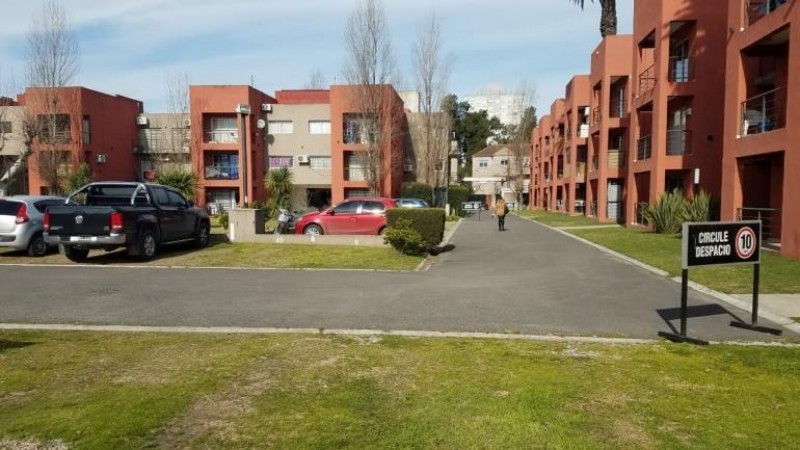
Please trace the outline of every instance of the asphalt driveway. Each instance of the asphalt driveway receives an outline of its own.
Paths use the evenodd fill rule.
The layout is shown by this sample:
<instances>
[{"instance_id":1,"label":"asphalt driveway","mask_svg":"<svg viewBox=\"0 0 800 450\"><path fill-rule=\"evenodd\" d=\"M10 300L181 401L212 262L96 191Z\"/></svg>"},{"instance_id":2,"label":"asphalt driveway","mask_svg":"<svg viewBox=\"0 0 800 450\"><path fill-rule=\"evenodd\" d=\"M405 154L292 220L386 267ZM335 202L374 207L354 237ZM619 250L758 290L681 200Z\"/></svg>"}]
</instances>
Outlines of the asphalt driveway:
<instances>
[{"instance_id":1,"label":"asphalt driveway","mask_svg":"<svg viewBox=\"0 0 800 450\"><path fill-rule=\"evenodd\" d=\"M0 323L69 323L115 325L340 328L391 330L471 331L655 338L658 332L678 328L677 311L681 286L538 224L510 215L505 233L497 231L496 223L484 214L480 221L474 216L462 221L452 239L455 249L439 256L429 271L408 273L316 270L282 270L129 268L102 266L30 267L0 266ZM712 340L765 340L773 337L728 326L733 318L748 319L749 313L717 303L714 299L692 291L689 298L693 316L689 321L689 335Z\"/></svg>"}]
</instances>

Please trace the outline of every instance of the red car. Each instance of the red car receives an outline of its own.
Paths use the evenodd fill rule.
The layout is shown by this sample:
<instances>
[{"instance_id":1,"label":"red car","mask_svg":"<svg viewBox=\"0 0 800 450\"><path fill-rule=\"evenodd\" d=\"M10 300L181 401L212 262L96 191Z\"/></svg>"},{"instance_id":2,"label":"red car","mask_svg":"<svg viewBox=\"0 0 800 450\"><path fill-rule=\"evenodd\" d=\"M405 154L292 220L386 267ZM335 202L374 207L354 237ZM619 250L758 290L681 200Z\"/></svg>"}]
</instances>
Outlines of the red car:
<instances>
[{"instance_id":1,"label":"red car","mask_svg":"<svg viewBox=\"0 0 800 450\"><path fill-rule=\"evenodd\" d=\"M371 197L349 199L322 211L309 213L300 218L295 227L295 234L318 235L328 234L373 235L380 235L387 224L385 213L387 209L396 207L395 203L391 198Z\"/></svg>"}]
</instances>

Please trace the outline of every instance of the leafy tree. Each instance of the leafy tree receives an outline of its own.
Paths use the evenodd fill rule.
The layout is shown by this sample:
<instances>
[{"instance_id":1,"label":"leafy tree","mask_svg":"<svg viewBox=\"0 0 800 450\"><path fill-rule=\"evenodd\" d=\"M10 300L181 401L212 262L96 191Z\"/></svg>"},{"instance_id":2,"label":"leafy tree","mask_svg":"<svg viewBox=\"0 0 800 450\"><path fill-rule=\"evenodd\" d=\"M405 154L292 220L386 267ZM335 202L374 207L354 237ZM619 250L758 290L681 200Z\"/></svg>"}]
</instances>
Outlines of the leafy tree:
<instances>
[{"instance_id":1,"label":"leafy tree","mask_svg":"<svg viewBox=\"0 0 800 450\"><path fill-rule=\"evenodd\" d=\"M291 170L285 167L276 169L270 170L264 180L266 189L270 197L267 203L267 209L272 214L277 213L280 208L291 209L291 194L293 182L293 174Z\"/></svg>"},{"instance_id":2,"label":"leafy tree","mask_svg":"<svg viewBox=\"0 0 800 450\"><path fill-rule=\"evenodd\" d=\"M197 177L195 173L178 168L164 171L159 173L155 181L159 184L171 187L179 191L186 199L194 199L197 187Z\"/></svg>"},{"instance_id":3,"label":"leafy tree","mask_svg":"<svg viewBox=\"0 0 800 450\"><path fill-rule=\"evenodd\" d=\"M600 28L601 36L604 37L617 34L617 23L616 4L616 0L597 0L601 7L601 15ZM569 0L578 5L583 9L584 8L585 0Z\"/></svg>"},{"instance_id":4,"label":"leafy tree","mask_svg":"<svg viewBox=\"0 0 800 450\"><path fill-rule=\"evenodd\" d=\"M64 193L69 194L78 190L78 189L91 182L91 167L86 163L81 163L78 168L69 172L64 179L62 186Z\"/></svg>"}]
</instances>

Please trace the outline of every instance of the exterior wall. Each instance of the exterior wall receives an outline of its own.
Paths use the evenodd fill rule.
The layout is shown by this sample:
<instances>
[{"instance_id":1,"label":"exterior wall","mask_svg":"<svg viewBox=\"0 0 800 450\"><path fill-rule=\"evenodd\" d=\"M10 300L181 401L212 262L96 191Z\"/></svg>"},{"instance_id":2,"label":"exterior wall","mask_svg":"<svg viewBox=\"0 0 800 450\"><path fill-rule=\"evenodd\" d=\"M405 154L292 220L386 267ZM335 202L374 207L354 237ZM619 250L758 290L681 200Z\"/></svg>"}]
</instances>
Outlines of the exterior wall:
<instances>
[{"instance_id":1,"label":"exterior wall","mask_svg":"<svg viewBox=\"0 0 800 450\"><path fill-rule=\"evenodd\" d=\"M274 104L277 100L247 85L215 85L201 86L190 86L190 107L192 163L193 169L198 175L198 189L196 200L199 205L206 205L211 190L220 189L235 191L239 197L235 200L240 207L248 203L267 201L263 180L266 173L265 162L265 143L268 137L256 126L259 119L267 119L267 112L262 110L262 104ZM210 157L214 155L231 154L238 155L239 173L238 180L224 180L207 179L206 167ZM206 133L210 130L210 121L212 117L236 118L237 128L237 137L234 142L212 142ZM234 112L238 104L248 104L252 113L243 117L246 129L244 133L241 115ZM244 170L244 144L247 149L247 171Z\"/></svg>"},{"instance_id":2,"label":"exterior wall","mask_svg":"<svg viewBox=\"0 0 800 450\"><path fill-rule=\"evenodd\" d=\"M563 202L562 194L563 186L558 177L561 173L558 164L558 155L563 152L565 142L564 138L565 122L565 104L564 99L556 99L551 105L550 115L551 121L547 136L549 136L550 142L550 147L547 153L547 159L550 169L550 175L551 181L546 189L546 194L549 207L548 209L559 210Z\"/></svg>"},{"instance_id":3,"label":"exterior wall","mask_svg":"<svg viewBox=\"0 0 800 450\"><path fill-rule=\"evenodd\" d=\"M89 164L93 180L98 181L130 181L136 179L134 151L138 139L136 125L136 117L142 110L142 102L124 97L109 95L81 87L67 87L58 90L59 104L56 112L70 115L70 132L69 141L54 146L42 143L37 137L32 146L33 152L28 161L29 175L29 192L34 195L49 189L40 172L40 156L42 151L53 149L67 152L71 161L67 163L73 170L84 162ZM31 110L34 115L41 114L47 111L43 103L45 92L42 88L28 88L22 96L22 104ZM88 141L84 140L84 117L89 119Z\"/></svg>"},{"instance_id":4,"label":"exterior wall","mask_svg":"<svg viewBox=\"0 0 800 450\"><path fill-rule=\"evenodd\" d=\"M629 170L628 158L633 150L628 135L631 84L633 79L631 69L633 50L632 35L618 35L605 37L592 54L590 82L591 86L591 103L590 138L588 142L588 178L586 196L587 214L594 214L599 221L609 221L607 192L609 179L614 180L625 179ZM611 133L621 133L624 137L624 148L610 148L609 144ZM612 85L615 90L624 88L624 98L621 106L614 103L620 99L616 95L612 103ZM612 151L617 149L621 154Z\"/></svg>"},{"instance_id":5,"label":"exterior wall","mask_svg":"<svg viewBox=\"0 0 800 450\"><path fill-rule=\"evenodd\" d=\"M578 164L579 150L586 151L589 129L589 115L586 110L590 108L590 85L589 75L577 75L571 79L566 88L565 105L565 125L564 146L556 157L561 159L560 164L562 168L562 176L557 178L557 182L562 186L563 200L563 210L569 214L575 214L577 206L577 211L583 213L583 198L578 202L577 194L584 189L586 172L585 159L582 165Z\"/></svg>"},{"instance_id":6,"label":"exterior wall","mask_svg":"<svg viewBox=\"0 0 800 450\"><path fill-rule=\"evenodd\" d=\"M771 240L780 242L781 255L800 259L800 195L794 175L800 172L800 91L800 10L793 2L772 3L779 8L761 17L745 10L745 0L730 0L726 23L731 31L727 48L724 114L725 129L722 165L721 220L735 220L741 208L761 207L765 226L771 228ZM775 54L776 44L789 47L775 65L771 81L776 88L782 88L775 97L776 113L783 116L775 126L762 133L748 133L744 126L743 102L763 90L768 91L770 86L759 86L759 75L771 75L759 73L758 59L763 57L768 60Z\"/></svg>"},{"instance_id":7,"label":"exterior wall","mask_svg":"<svg viewBox=\"0 0 800 450\"><path fill-rule=\"evenodd\" d=\"M135 155L138 162L136 168L136 176L138 180L151 181L163 171L178 169L188 171L192 170L191 160L189 114L188 113L143 113L137 118L138 136L138 143L135 148ZM138 123L140 119L146 120L146 124Z\"/></svg>"},{"instance_id":8,"label":"exterior wall","mask_svg":"<svg viewBox=\"0 0 800 450\"><path fill-rule=\"evenodd\" d=\"M0 98L0 122L8 122L11 129L11 133L3 133L3 128L0 127L0 178L4 177L9 169L18 161L24 150L23 131L25 108L11 101L3 102L8 99ZM17 173L11 181L6 190L6 195L25 194L28 192L27 170L24 165Z\"/></svg>"},{"instance_id":9,"label":"exterior wall","mask_svg":"<svg viewBox=\"0 0 800 450\"><path fill-rule=\"evenodd\" d=\"M346 144L344 137L344 124L345 114L356 114L361 112L356 100L358 86L337 85L331 87L331 136L332 176L331 185L332 203L340 202L349 196L348 192L368 190L368 181L355 181L347 180L345 174L345 152L367 152L366 144ZM382 90L382 94L386 100L383 128L390 131L382 148L383 178L380 183L380 195L386 197L399 197L401 190L403 171L403 149L407 126L402 101L392 86L384 85L373 88Z\"/></svg>"},{"instance_id":10,"label":"exterior wall","mask_svg":"<svg viewBox=\"0 0 800 450\"><path fill-rule=\"evenodd\" d=\"M699 187L715 198L720 198L723 122L719 119L724 116L725 51L728 34L727 23L727 4L720 2L703 2L695 0L636 0L634 4L634 50L632 69L635 78L629 142L644 145L650 135L651 156L645 158L632 151L628 161L630 167L627 179L627 194L625 204L626 223L633 224L637 202L656 202L667 187L670 173L677 178L669 184L679 184L685 192L692 192L692 172L698 168L701 174ZM667 155L669 109L688 107L685 128L689 133L671 132L671 136L685 136L687 149L683 154ZM674 43L688 37L688 75L681 81L670 80L670 50L671 36Z\"/></svg>"},{"instance_id":11,"label":"exterior wall","mask_svg":"<svg viewBox=\"0 0 800 450\"><path fill-rule=\"evenodd\" d=\"M406 119L408 126L408 130L404 153L404 175L405 181L414 181L428 184L435 187L444 186L447 175L443 162L447 157L451 145L449 133L443 132L434 136L429 148L427 144L427 137L425 131L426 113L412 113L406 112ZM449 129L448 121L449 117L444 113L432 113L430 118L434 131ZM451 180L456 179L458 167L451 166Z\"/></svg>"},{"instance_id":12,"label":"exterior wall","mask_svg":"<svg viewBox=\"0 0 800 450\"><path fill-rule=\"evenodd\" d=\"M506 181L496 183L478 182L472 181L473 193L494 197L501 193L506 201L517 202L515 185L509 179L524 162L518 160L516 154L506 145L495 145L475 153L472 157L472 178L501 178ZM529 169L525 166L523 183L521 192L529 193L530 187ZM486 167L481 167L480 161L486 161ZM530 160L529 151L525 151L525 156ZM508 162L503 165L503 161Z\"/></svg>"},{"instance_id":13,"label":"exterior wall","mask_svg":"<svg viewBox=\"0 0 800 450\"><path fill-rule=\"evenodd\" d=\"M545 115L539 121L538 125L532 133L535 154L533 164L538 172L534 174L533 178L537 181L532 192L532 205L537 208L548 209L552 206L550 199L550 192L554 175L552 164L552 156L551 154L553 146L551 133L552 125L552 120L550 115Z\"/></svg>"},{"instance_id":14,"label":"exterior wall","mask_svg":"<svg viewBox=\"0 0 800 450\"><path fill-rule=\"evenodd\" d=\"M522 117L524 111L523 96L518 94L508 93L499 88L493 88L470 96L466 96L460 100L469 102L471 109L475 111L486 110L490 118L496 116L504 124L518 124Z\"/></svg>"}]
</instances>

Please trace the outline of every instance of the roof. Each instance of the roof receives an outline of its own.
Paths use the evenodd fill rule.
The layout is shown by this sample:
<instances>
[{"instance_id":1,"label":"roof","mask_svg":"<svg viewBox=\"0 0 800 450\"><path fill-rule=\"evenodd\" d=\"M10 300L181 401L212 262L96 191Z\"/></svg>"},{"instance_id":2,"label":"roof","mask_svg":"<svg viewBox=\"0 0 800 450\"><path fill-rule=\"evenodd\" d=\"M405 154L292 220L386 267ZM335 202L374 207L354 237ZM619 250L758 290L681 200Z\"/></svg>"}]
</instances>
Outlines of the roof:
<instances>
[{"instance_id":1,"label":"roof","mask_svg":"<svg viewBox=\"0 0 800 450\"><path fill-rule=\"evenodd\" d=\"M511 148L514 144L498 144L488 146L481 150L473 154L472 157L493 157L498 153L505 149L508 153L513 154ZM522 145L527 145L525 144L519 144Z\"/></svg>"}]
</instances>

